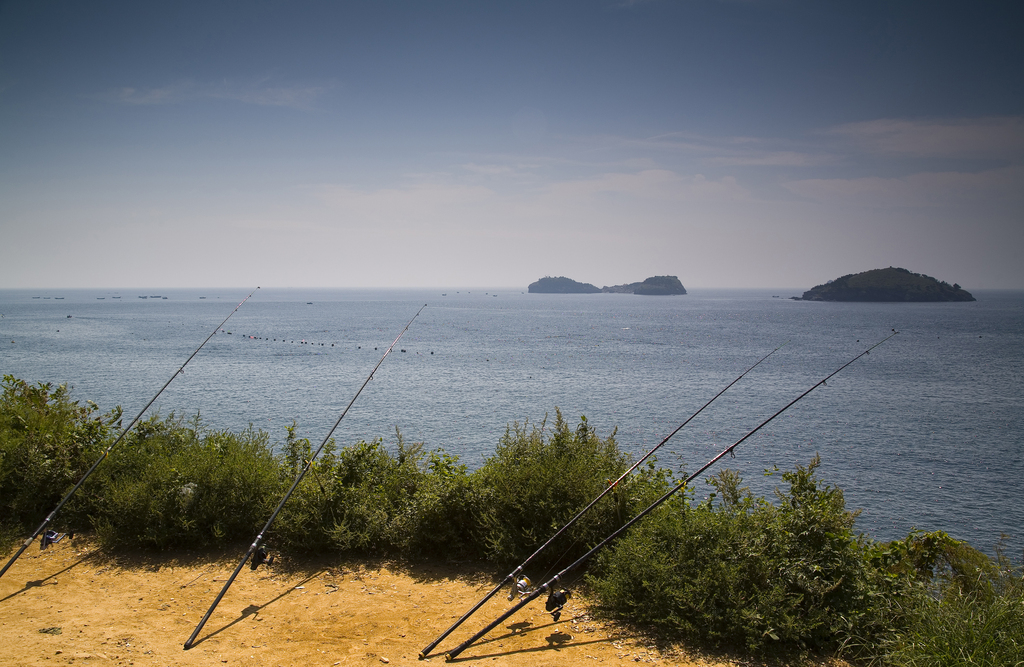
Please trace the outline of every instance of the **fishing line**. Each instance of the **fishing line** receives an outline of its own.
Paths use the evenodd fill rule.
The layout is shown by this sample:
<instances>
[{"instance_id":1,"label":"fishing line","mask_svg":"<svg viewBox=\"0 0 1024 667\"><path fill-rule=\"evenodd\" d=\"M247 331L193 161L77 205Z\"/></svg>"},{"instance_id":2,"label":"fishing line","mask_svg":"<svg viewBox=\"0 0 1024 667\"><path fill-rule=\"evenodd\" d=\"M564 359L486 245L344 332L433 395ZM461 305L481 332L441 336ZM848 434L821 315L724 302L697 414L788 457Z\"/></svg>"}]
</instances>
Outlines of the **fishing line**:
<instances>
[{"instance_id":1,"label":"fishing line","mask_svg":"<svg viewBox=\"0 0 1024 667\"><path fill-rule=\"evenodd\" d=\"M722 389L635 463L616 480L608 485L604 490L515 569L450 627L424 648L419 655L419 659L423 659L443 640L478 610L502 588L511 581L511 588L508 597L509 601L513 600L518 588L518 576L529 563L574 524L606 495L616 489L623 480L699 414L737 382L788 343L788 341L768 353Z\"/></svg>"},{"instance_id":2,"label":"fishing line","mask_svg":"<svg viewBox=\"0 0 1024 667\"><path fill-rule=\"evenodd\" d=\"M252 569L269 560L265 549L261 548L261 542L285 504L311 467L315 460L363 390L372 379L377 370L426 305L425 303L409 321L384 353L324 438L315 452L310 458L274 511L269 519L237 566L212 604L184 645L184 649L188 650L193 646L198 635L247 561L252 557Z\"/></svg>"},{"instance_id":3,"label":"fishing line","mask_svg":"<svg viewBox=\"0 0 1024 667\"><path fill-rule=\"evenodd\" d=\"M451 661L467 648L527 604L545 592L549 593L548 605L557 604L559 594L563 605L567 592L555 588L565 575L588 560L595 554L623 534L631 527L708 469L727 454L732 454L734 449L807 395L857 360L896 335L899 331L893 330L892 334L865 350L802 393L737 441L722 451L703 466L642 511L636 516L603 540L574 562L539 587L523 595L520 601L475 635L445 655L446 661Z\"/></svg>"},{"instance_id":4,"label":"fishing line","mask_svg":"<svg viewBox=\"0 0 1024 667\"><path fill-rule=\"evenodd\" d=\"M122 432L114 442L107 448L79 481L64 497L36 530L25 541L16 553L0 571L1 578L37 536L43 532L66 502L72 497L109 454L127 435L148 409L179 374L183 374L185 367L228 320L260 287L257 287L231 311L228 315L209 335L179 368ZM45 548L50 544L60 540L64 536L50 535L52 531L48 531L41 542L41 548Z\"/></svg>"}]
</instances>

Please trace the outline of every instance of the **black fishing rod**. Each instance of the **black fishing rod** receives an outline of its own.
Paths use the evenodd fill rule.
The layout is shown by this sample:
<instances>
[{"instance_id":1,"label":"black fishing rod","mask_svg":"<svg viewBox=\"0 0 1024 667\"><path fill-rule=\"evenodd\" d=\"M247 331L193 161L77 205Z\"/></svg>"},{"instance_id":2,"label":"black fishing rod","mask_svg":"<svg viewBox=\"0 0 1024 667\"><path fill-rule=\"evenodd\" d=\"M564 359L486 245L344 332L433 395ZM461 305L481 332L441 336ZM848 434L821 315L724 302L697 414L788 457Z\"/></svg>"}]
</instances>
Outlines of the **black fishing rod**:
<instances>
[{"instance_id":1,"label":"black fishing rod","mask_svg":"<svg viewBox=\"0 0 1024 667\"><path fill-rule=\"evenodd\" d=\"M609 484L605 489L516 568L510 573L457 621L429 644L419 654L419 659L423 659L442 641L477 611L507 583L513 583L508 599L512 600L517 590L516 585L517 577L529 563L574 524L606 495L617 487L622 481L677 433L737 382L784 346L785 343L767 354L722 389L660 442L637 461L617 479Z\"/></svg>"},{"instance_id":2,"label":"black fishing rod","mask_svg":"<svg viewBox=\"0 0 1024 667\"><path fill-rule=\"evenodd\" d=\"M113 448L121 442L148 409L178 375L183 373L185 367L226 322L259 288L258 286L234 308L231 312L210 334L188 358L122 432L118 437L101 455L72 489L65 496L37 529L25 541L16 553L0 571L1 578L37 536L45 530L57 513L78 490L108 455ZM45 533L41 544L43 548L61 538L52 539L50 533Z\"/></svg>"},{"instance_id":3,"label":"black fishing rod","mask_svg":"<svg viewBox=\"0 0 1024 667\"><path fill-rule=\"evenodd\" d=\"M619 537L632 526L649 514L734 449L803 398L861 357L867 355L872 350L899 333L893 329L893 333L858 355L805 391L741 438L718 454L703 466L665 494L574 562L536 589L524 595L520 601L475 635L444 655L447 661L451 661L466 649L520 609L546 591L550 594L546 605L548 610L557 612L566 601L567 595L563 590L556 591L555 587L566 574L583 564L599 551Z\"/></svg>"},{"instance_id":4,"label":"black fishing rod","mask_svg":"<svg viewBox=\"0 0 1024 667\"><path fill-rule=\"evenodd\" d=\"M327 434L315 452L310 458L274 511L271 516L233 572L212 604L184 645L184 649L188 650L193 646L198 635L249 558L253 558L252 569L265 562L269 562L265 549L261 549L261 543L265 535L285 504L311 467L313 463L358 397L386 358L426 305L425 303L410 320L382 356Z\"/></svg>"}]
</instances>

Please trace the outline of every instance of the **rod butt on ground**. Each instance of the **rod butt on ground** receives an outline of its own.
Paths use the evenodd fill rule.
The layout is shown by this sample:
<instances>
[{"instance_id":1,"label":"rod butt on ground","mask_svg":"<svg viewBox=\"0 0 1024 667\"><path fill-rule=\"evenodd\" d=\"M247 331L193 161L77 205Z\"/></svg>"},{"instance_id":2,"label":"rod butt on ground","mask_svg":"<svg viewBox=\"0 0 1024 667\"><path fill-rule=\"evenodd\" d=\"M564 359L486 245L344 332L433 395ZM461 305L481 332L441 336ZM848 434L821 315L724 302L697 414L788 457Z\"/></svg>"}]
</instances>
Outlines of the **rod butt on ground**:
<instances>
[{"instance_id":1,"label":"rod butt on ground","mask_svg":"<svg viewBox=\"0 0 1024 667\"><path fill-rule=\"evenodd\" d=\"M381 357L326 435L317 449L307 461L279 503L245 555L239 563L210 607L184 645L184 649L188 650L195 642L200 632L223 598L248 559L254 555L260 546L275 520L318 456L361 393L373 378L376 372L419 314L428 304L424 304L408 322Z\"/></svg>"}]
</instances>

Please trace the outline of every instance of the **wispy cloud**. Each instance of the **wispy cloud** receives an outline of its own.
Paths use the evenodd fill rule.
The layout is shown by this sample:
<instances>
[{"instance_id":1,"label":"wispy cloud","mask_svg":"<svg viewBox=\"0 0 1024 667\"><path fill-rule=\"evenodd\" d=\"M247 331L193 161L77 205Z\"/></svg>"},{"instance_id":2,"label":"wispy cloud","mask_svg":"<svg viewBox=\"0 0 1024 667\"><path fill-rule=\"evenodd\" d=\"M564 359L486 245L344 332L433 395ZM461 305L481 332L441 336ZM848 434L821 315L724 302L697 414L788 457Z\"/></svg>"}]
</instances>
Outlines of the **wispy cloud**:
<instances>
[{"instance_id":1,"label":"wispy cloud","mask_svg":"<svg viewBox=\"0 0 1024 667\"><path fill-rule=\"evenodd\" d=\"M1024 202L1024 166L1012 166L976 173L952 172L919 173L897 178L868 177L848 179L811 179L787 182L782 186L799 196L825 204L847 207L882 208L938 208L963 207L972 209L996 207L1019 210Z\"/></svg>"},{"instance_id":2,"label":"wispy cloud","mask_svg":"<svg viewBox=\"0 0 1024 667\"><path fill-rule=\"evenodd\" d=\"M1024 116L999 116L993 117L941 120L882 119L846 124L824 130L820 134L837 138L855 149L872 153L930 158L980 158L1021 160L1024 156Z\"/></svg>"},{"instance_id":3,"label":"wispy cloud","mask_svg":"<svg viewBox=\"0 0 1024 667\"><path fill-rule=\"evenodd\" d=\"M131 105L163 105L180 103L194 93L194 85L190 82L185 81L174 84L156 88L140 89L132 87L124 87L109 95L103 96L114 101Z\"/></svg>"},{"instance_id":4,"label":"wispy cloud","mask_svg":"<svg viewBox=\"0 0 1024 667\"><path fill-rule=\"evenodd\" d=\"M811 167L837 163L838 159L836 155L793 140L787 140L741 136L707 136L681 132L673 132L640 139L617 138L612 139L620 148L648 152L690 157L715 166L756 167Z\"/></svg>"},{"instance_id":5,"label":"wispy cloud","mask_svg":"<svg viewBox=\"0 0 1024 667\"><path fill-rule=\"evenodd\" d=\"M124 87L99 96L108 101L131 105L166 105L179 104L202 99L230 100L249 105L283 107L310 111L323 95L333 88L332 84L311 84L277 85L265 78L253 82L224 81L213 83L200 83L190 80L184 80L163 86L148 88Z\"/></svg>"}]
</instances>

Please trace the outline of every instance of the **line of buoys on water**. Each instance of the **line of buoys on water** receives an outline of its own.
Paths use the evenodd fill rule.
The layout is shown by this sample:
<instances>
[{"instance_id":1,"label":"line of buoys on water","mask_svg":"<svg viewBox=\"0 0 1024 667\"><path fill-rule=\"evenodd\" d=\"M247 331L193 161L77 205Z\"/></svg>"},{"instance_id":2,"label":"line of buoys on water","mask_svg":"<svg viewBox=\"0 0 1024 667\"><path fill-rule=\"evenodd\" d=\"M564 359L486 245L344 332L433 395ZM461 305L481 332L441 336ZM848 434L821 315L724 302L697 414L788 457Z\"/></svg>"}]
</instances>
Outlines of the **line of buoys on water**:
<instances>
[{"instance_id":1,"label":"line of buoys on water","mask_svg":"<svg viewBox=\"0 0 1024 667\"><path fill-rule=\"evenodd\" d=\"M325 347L328 344L321 342L306 341L305 339L300 339L299 344ZM246 335L245 338L253 340L260 340L278 342L280 341L276 338L273 339L251 335ZM281 338L280 342L287 343L295 343L296 341ZM221 330L221 333L233 334L229 331ZM407 352L406 348L399 350L403 353ZM335 347L336 343L330 343L330 347ZM357 349L362 349L362 345L357 345ZM378 350L378 347L374 347L374 350ZM429 354L434 355L433 350Z\"/></svg>"}]
</instances>

